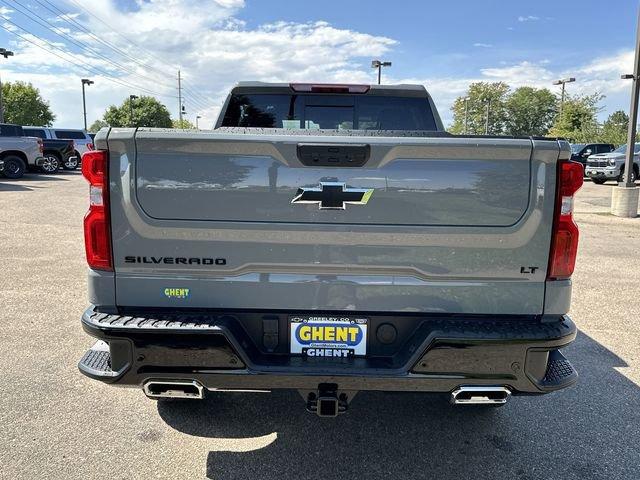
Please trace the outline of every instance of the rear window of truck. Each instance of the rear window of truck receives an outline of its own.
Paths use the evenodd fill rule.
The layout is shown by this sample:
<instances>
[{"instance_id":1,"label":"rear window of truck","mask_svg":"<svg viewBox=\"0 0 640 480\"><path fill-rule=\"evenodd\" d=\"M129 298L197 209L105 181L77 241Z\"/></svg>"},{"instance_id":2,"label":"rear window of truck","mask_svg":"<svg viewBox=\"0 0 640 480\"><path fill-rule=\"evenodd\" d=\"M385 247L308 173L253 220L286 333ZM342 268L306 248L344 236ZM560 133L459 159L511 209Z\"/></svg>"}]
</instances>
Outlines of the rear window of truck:
<instances>
[{"instance_id":1,"label":"rear window of truck","mask_svg":"<svg viewBox=\"0 0 640 480\"><path fill-rule=\"evenodd\" d=\"M280 128L296 130L331 129L344 130L349 129L364 130L437 131L436 123L427 98L388 96L344 95L249 94L233 94L230 99L222 123L223 127L243 127Z\"/></svg>"},{"instance_id":2,"label":"rear window of truck","mask_svg":"<svg viewBox=\"0 0 640 480\"><path fill-rule=\"evenodd\" d=\"M81 131L67 130L55 130L55 134L56 138L61 139L65 139L82 140L86 139L85 133Z\"/></svg>"},{"instance_id":3,"label":"rear window of truck","mask_svg":"<svg viewBox=\"0 0 640 480\"><path fill-rule=\"evenodd\" d=\"M25 128L24 131L25 136L36 137L43 139L46 139L46 134L44 130L40 129L29 129Z\"/></svg>"},{"instance_id":4,"label":"rear window of truck","mask_svg":"<svg viewBox=\"0 0 640 480\"><path fill-rule=\"evenodd\" d=\"M15 137L24 136L23 130L21 126L9 124L0 124L0 136L5 137Z\"/></svg>"}]
</instances>

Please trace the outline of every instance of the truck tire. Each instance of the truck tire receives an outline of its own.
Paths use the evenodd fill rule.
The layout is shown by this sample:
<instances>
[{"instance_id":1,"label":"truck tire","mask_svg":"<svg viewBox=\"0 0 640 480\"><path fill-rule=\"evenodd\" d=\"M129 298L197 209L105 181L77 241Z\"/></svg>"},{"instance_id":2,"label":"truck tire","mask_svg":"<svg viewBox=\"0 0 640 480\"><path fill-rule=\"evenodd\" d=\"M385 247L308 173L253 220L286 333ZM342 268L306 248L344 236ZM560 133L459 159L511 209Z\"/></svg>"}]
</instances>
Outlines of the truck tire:
<instances>
[{"instance_id":1,"label":"truck tire","mask_svg":"<svg viewBox=\"0 0 640 480\"><path fill-rule=\"evenodd\" d=\"M16 179L20 178L24 175L26 168L25 162L20 157L13 155L9 155L4 158L4 167L3 172L4 176L10 179Z\"/></svg>"},{"instance_id":2,"label":"truck tire","mask_svg":"<svg viewBox=\"0 0 640 480\"><path fill-rule=\"evenodd\" d=\"M601 185L605 183L606 181L606 179L601 179L593 178L591 179L594 184Z\"/></svg>"},{"instance_id":3,"label":"truck tire","mask_svg":"<svg viewBox=\"0 0 640 480\"><path fill-rule=\"evenodd\" d=\"M631 181L634 182L637 180L638 176L638 168L634 165L631 176ZM618 182L623 182L624 180L624 168L621 168L620 174L618 178Z\"/></svg>"},{"instance_id":4,"label":"truck tire","mask_svg":"<svg viewBox=\"0 0 640 480\"><path fill-rule=\"evenodd\" d=\"M62 165L64 170L74 170L78 168L79 162L79 157L76 157L73 156L69 157L64 161Z\"/></svg>"},{"instance_id":5,"label":"truck tire","mask_svg":"<svg viewBox=\"0 0 640 480\"><path fill-rule=\"evenodd\" d=\"M43 173L52 174L57 173L60 167L62 162L58 155L51 153L44 153L44 161L40 168Z\"/></svg>"}]
</instances>

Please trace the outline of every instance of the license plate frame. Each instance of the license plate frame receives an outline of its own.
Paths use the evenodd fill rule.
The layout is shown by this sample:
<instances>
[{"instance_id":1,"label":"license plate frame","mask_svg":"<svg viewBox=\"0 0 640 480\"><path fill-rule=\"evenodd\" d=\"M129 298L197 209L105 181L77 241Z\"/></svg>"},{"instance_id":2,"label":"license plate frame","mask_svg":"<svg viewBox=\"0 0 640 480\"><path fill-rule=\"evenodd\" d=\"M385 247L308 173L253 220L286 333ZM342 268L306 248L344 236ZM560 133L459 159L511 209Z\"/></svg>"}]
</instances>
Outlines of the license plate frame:
<instances>
[{"instance_id":1,"label":"license plate frame","mask_svg":"<svg viewBox=\"0 0 640 480\"><path fill-rule=\"evenodd\" d=\"M342 358L365 357L367 353L369 318L364 316L354 315L338 315L307 314L303 315L290 315L288 320L290 344L289 349L290 355L307 357Z\"/></svg>"}]
</instances>

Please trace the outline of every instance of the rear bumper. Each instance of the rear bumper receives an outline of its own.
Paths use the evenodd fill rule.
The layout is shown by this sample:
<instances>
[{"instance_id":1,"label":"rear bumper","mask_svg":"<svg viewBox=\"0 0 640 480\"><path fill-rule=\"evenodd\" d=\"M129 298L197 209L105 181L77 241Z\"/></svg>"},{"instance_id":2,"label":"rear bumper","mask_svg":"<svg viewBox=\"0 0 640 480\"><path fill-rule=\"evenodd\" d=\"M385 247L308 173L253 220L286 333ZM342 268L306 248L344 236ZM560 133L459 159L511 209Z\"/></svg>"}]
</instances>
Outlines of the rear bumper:
<instances>
[{"instance_id":1,"label":"rear bumper","mask_svg":"<svg viewBox=\"0 0 640 480\"><path fill-rule=\"evenodd\" d=\"M208 389L316 389L319 384L336 384L342 390L450 392L462 385L505 385L515 394L540 394L567 387L577 381L577 373L558 350L575 339L577 329L567 315L550 318L530 317L514 318L398 316L398 321L411 321L415 326L411 334L388 357L337 359L306 359L285 354L265 353L243 327L241 314L158 314L139 316L124 316L99 313L90 308L82 316L84 331L100 340L85 355L79 363L80 372L94 379L113 384L141 387L147 380L194 379ZM269 318L287 314L271 313Z\"/></svg>"}]
</instances>

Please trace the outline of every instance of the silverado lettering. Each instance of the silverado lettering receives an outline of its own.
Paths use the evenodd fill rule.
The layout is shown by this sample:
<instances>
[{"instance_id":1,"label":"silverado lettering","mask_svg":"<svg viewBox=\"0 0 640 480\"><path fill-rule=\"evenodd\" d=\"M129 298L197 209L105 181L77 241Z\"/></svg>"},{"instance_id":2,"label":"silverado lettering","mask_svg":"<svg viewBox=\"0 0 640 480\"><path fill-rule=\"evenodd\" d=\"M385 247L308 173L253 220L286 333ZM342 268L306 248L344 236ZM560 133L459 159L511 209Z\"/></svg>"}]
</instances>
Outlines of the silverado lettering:
<instances>
[{"instance_id":1,"label":"silverado lettering","mask_svg":"<svg viewBox=\"0 0 640 480\"><path fill-rule=\"evenodd\" d=\"M164 263L164 264L203 265L217 265L219 266L226 265L226 259L222 258L201 258L189 257L191 258L183 257L156 257L152 256L148 257L144 256L125 256L125 263L157 264Z\"/></svg>"}]
</instances>

